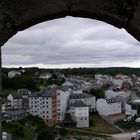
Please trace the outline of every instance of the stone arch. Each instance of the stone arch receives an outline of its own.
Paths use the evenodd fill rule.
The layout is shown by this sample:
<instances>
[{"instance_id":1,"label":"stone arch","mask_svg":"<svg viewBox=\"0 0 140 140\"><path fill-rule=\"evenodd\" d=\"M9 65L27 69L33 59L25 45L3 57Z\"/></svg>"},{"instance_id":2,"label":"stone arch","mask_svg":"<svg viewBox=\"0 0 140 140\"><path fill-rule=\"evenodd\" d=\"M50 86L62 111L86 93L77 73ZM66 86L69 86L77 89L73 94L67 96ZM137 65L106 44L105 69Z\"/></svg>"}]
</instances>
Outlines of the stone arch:
<instances>
[{"instance_id":1,"label":"stone arch","mask_svg":"<svg viewBox=\"0 0 140 140\"><path fill-rule=\"evenodd\" d=\"M10 38L19 31L21 31L29 27L41 22L57 18L59 18L67 16L82 17L100 20L115 26L115 27L127 29L125 30L137 39L140 41L140 1L138 0L19 0L0 0L0 46L1 46Z\"/></svg>"}]
</instances>

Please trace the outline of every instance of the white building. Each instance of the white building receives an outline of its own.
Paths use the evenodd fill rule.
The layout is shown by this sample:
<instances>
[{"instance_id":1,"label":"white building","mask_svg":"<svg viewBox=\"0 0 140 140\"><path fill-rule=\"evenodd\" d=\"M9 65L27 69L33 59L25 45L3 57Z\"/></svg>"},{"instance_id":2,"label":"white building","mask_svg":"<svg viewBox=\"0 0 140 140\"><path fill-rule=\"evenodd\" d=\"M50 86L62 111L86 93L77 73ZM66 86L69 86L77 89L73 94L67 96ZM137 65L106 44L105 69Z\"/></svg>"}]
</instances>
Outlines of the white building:
<instances>
[{"instance_id":1,"label":"white building","mask_svg":"<svg viewBox=\"0 0 140 140\"><path fill-rule=\"evenodd\" d=\"M128 115L133 116L137 115L137 110L133 109L132 110L132 106L128 104L125 104L125 114Z\"/></svg>"},{"instance_id":2,"label":"white building","mask_svg":"<svg viewBox=\"0 0 140 140\"><path fill-rule=\"evenodd\" d=\"M128 99L131 94L131 92L127 90L128 91L116 90L108 90L106 91L105 92L105 97L107 98L108 97L112 98L113 97L121 97L123 99Z\"/></svg>"},{"instance_id":3,"label":"white building","mask_svg":"<svg viewBox=\"0 0 140 140\"><path fill-rule=\"evenodd\" d=\"M97 74L99 73L95 74L95 79L100 80L101 80L103 75L101 74Z\"/></svg>"},{"instance_id":4,"label":"white building","mask_svg":"<svg viewBox=\"0 0 140 140\"><path fill-rule=\"evenodd\" d=\"M8 100L11 101L12 109L14 109L18 110L22 109L23 105L23 103L22 96L17 94L9 94L7 97Z\"/></svg>"},{"instance_id":5,"label":"white building","mask_svg":"<svg viewBox=\"0 0 140 140\"><path fill-rule=\"evenodd\" d=\"M123 83L123 80L121 79L114 78L112 81L114 86L118 88L121 88Z\"/></svg>"},{"instance_id":6,"label":"white building","mask_svg":"<svg viewBox=\"0 0 140 140\"><path fill-rule=\"evenodd\" d=\"M57 96L57 121L60 122L64 120L64 118L66 111L68 103L69 96L71 91L69 88L65 87L60 87L56 90Z\"/></svg>"},{"instance_id":7,"label":"white building","mask_svg":"<svg viewBox=\"0 0 140 140\"><path fill-rule=\"evenodd\" d=\"M89 82L83 82L82 86L82 90L85 91L90 91L93 87L93 83Z\"/></svg>"},{"instance_id":8,"label":"white building","mask_svg":"<svg viewBox=\"0 0 140 140\"><path fill-rule=\"evenodd\" d=\"M6 99L4 99L2 100L1 109L1 113L6 113L4 112L8 111L12 109L11 103L12 102Z\"/></svg>"},{"instance_id":9,"label":"white building","mask_svg":"<svg viewBox=\"0 0 140 140\"><path fill-rule=\"evenodd\" d=\"M70 105L70 110L69 111L71 115L73 120L76 121L76 127L89 127L89 107L87 106L82 102L78 101L79 102L76 102Z\"/></svg>"},{"instance_id":10,"label":"white building","mask_svg":"<svg viewBox=\"0 0 140 140\"><path fill-rule=\"evenodd\" d=\"M90 111L91 111L95 110L96 106L96 97L92 95L85 93L73 93L70 95L69 102L70 105L78 101L82 101L84 104L88 106Z\"/></svg>"},{"instance_id":11,"label":"white building","mask_svg":"<svg viewBox=\"0 0 140 140\"><path fill-rule=\"evenodd\" d=\"M18 89L18 94L22 96L22 98L27 98L31 93L32 92L27 89Z\"/></svg>"},{"instance_id":12,"label":"white building","mask_svg":"<svg viewBox=\"0 0 140 140\"><path fill-rule=\"evenodd\" d=\"M44 119L44 120L47 124L51 126L52 125L56 123L57 121L57 104L56 91L54 90L44 90L37 92L32 94L32 95L29 96L29 113L33 115L37 115Z\"/></svg>"},{"instance_id":13,"label":"white building","mask_svg":"<svg viewBox=\"0 0 140 140\"><path fill-rule=\"evenodd\" d=\"M52 75L51 73L42 73L44 74L40 74L39 78L44 79L48 79L53 76Z\"/></svg>"},{"instance_id":14,"label":"white building","mask_svg":"<svg viewBox=\"0 0 140 140\"><path fill-rule=\"evenodd\" d=\"M72 83L67 81L68 82L63 83L62 86L73 87L73 84Z\"/></svg>"},{"instance_id":15,"label":"white building","mask_svg":"<svg viewBox=\"0 0 140 140\"><path fill-rule=\"evenodd\" d=\"M108 116L109 115L118 114L122 112L121 101L117 100L119 99L113 98L109 98L101 99L103 98L99 99L98 99L96 104L97 108L97 110L99 113L99 114Z\"/></svg>"},{"instance_id":16,"label":"white building","mask_svg":"<svg viewBox=\"0 0 140 140\"><path fill-rule=\"evenodd\" d=\"M21 75L21 72L17 71L10 71L9 73L8 71L8 76L9 78L13 78L18 75Z\"/></svg>"}]
</instances>

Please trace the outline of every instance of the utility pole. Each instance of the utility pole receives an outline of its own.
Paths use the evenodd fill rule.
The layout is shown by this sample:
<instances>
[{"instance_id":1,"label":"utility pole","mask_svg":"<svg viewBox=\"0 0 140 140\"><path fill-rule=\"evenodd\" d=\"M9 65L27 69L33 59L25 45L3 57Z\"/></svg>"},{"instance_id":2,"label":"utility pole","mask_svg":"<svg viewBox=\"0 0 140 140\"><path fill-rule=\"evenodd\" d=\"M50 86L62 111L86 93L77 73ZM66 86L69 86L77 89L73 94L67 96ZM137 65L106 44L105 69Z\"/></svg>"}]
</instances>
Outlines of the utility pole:
<instances>
[{"instance_id":1,"label":"utility pole","mask_svg":"<svg viewBox=\"0 0 140 140\"><path fill-rule=\"evenodd\" d=\"M2 58L1 45L0 47L0 96L1 96L2 92ZM2 101L1 97L0 98L0 140L2 140L2 115L1 117L2 113L1 115L2 107Z\"/></svg>"}]
</instances>

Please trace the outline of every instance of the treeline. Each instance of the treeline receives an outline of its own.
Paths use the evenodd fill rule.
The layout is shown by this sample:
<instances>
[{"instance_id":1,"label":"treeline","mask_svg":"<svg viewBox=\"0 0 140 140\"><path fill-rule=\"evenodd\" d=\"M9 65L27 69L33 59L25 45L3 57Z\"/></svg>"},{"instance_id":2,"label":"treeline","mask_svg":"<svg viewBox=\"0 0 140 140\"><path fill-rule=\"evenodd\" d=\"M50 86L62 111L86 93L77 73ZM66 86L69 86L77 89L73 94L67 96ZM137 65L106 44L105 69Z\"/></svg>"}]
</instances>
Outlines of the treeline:
<instances>
[{"instance_id":1,"label":"treeline","mask_svg":"<svg viewBox=\"0 0 140 140\"><path fill-rule=\"evenodd\" d=\"M105 74L109 74L113 76L117 74L118 73L127 74L125 75L130 75L134 74L138 76L140 76L140 68L135 68L119 67L115 67L111 68L76 68L68 69L64 69L60 70L63 71L61 72L67 75L95 75L97 73Z\"/></svg>"},{"instance_id":2,"label":"treeline","mask_svg":"<svg viewBox=\"0 0 140 140\"><path fill-rule=\"evenodd\" d=\"M4 76L3 75L2 84L3 89L15 89L26 88L31 90L35 90L39 88L37 87L38 85L38 80L31 76L17 76L13 78L9 78Z\"/></svg>"},{"instance_id":3,"label":"treeline","mask_svg":"<svg viewBox=\"0 0 140 140\"><path fill-rule=\"evenodd\" d=\"M140 68L134 68L122 67L118 67L102 68L75 68L59 69L46 69L34 67L30 68L24 68L25 71L24 75L34 75L35 73L39 74L47 72L53 73L54 72L59 72L65 74L66 76L69 75L95 75L96 73L107 74L114 75L118 73L127 74L125 75L130 75L134 74L140 76ZM21 68L3 68L3 73L6 74L10 71L13 70L17 70L24 69L20 67Z\"/></svg>"}]
</instances>

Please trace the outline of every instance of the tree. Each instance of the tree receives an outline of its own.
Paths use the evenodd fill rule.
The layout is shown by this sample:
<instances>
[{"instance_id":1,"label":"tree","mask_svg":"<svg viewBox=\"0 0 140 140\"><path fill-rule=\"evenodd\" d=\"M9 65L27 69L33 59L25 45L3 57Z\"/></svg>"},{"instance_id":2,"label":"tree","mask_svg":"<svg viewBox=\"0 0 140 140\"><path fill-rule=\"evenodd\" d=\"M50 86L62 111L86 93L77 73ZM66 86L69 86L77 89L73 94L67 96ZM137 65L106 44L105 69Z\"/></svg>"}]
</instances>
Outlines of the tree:
<instances>
[{"instance_id":1,"label":"tree","mask_svg":"<svg viewBox=\"0 0 140 140\"><path fill-rule=\"evenodd\" d=\"M68 130L62 127L59 132L62 137L65 137L67 135L68 131Z\"/></svg>"},{"instance_id":2,"label":"tree","mask_svg":"<svg viewBox=\"0 0 140 140\"><path fill-rule=\"evenodd\" d=\"M38 135L37 140L54 140L54 136L53 135L49 130L45 129L44 129L40 131Z\"/></svg>"},{"instance_id":3,"label":"tree","mask_svg":"<svg viewBox=\"0 0 140 140\"><path fill-rule=\"evenodd\" d=\"M94 95L98 100L100 98L104 98L105 96L104 90L101 88L99 89L91 89L89 93L92 95Z\"/></svg>"}]
</instances>

